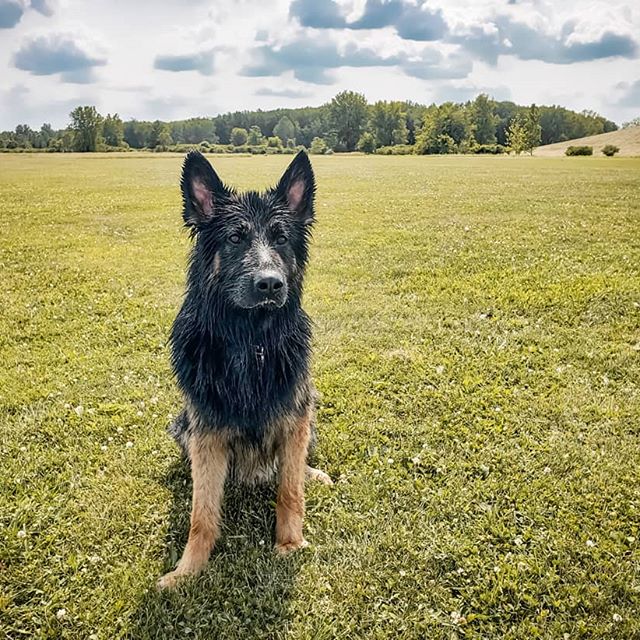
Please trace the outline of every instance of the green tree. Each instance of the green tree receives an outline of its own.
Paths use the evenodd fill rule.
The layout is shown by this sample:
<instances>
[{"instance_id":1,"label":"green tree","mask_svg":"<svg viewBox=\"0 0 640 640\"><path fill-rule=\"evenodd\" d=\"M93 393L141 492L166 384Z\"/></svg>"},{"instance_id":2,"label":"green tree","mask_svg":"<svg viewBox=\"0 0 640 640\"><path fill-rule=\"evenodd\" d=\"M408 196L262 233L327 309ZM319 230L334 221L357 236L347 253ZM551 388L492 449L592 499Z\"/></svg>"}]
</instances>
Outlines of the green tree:
<instances>
[{"instance_id":1,"label":"green tree","mask_svg":"<svg viewBox=\"0 0 640 640\"><path fill-rule=\"evenodd\" d=\"M353 151L364 129L368 114L366 98L361 94L350 91L343 91L335 96L329 106L329 121L336 140L336 150Z\"/></svg>"},{"instance_id":2,"label":"green tree","mask_svg":"<svg viewBox=\"0 0 640 640\"><path fill-rule=\"evenodd\" d=\"M140 149L148 146L148 142L151 128L151 123L142 121L132 120L124 123L124 140L130 147Z\"/></svg>"},{"instance_id":3,"label":"green tree","mask_svg":"<svg viewBox=\"0 0 640 640\"><path fill-rule=\"evenodd\" d=\"M113 114L114 115L107 114L103 123L103 130L102 134L106 144L113 147L121 147L124 140L124 126L122 121L117 113Z\"/></svg>"},{"instance_id":4,"label":"green tree","mask_svg":"<svg viewBox=\"0 0 640 640\"><path fill-rule=\"evenodd\" d=\"M73 132L74 136L73 150L84 152L96 151L98 145L101 141L102 127L102 118L94 106L78 106L70 114L71 121L70 128Z\"/></svg>"},{"instance_id":5,"label":"green tree","mask_svg":"<svg viewBox=\"0 0 640 640\"><path fill-rule=\"evenodd\" d=\"M248 133L246 129L240 127L236 127L232 129L230 139L232 145L237 146L241 146L247 144L248 137Z\"/></svg>"},{"instance_id":6,"label":"green tree","mask_svg":"<svg viewBox=\"0 0 640 640\"><path fill-rule=\"evenodd\" d=\"M448 102L438 107L434 105L427 110L423 117L423 125L416 139L415 150L417 154L429 154L452 153L459 151L466 144L472 132L463 106Z\"/></svg>"},{"instance_id":7,"label":"green tree","mask_svg":"<svg viewBox=\"0 0 640 640\"><path fill-rule=\"evenodd\" d=\"M360 138L357 145L357 149L367 154L371 154L375 152L376 148L376 141L372 133L368 132L364 132Z\"/></svg>"},{"instance_id":8,"label":"green tree","mask_svg":"<svg viewBox=\"0 0 640 640\"><path fill-rule=\"evenodd\" d=\"M248 134L248 139L247 141L249 145L254 146L258 146L264 144L264 137L261 130L259 126L254 125L250 127Z\"/></svg>"},{"instance_id":9,"label":"green tree","mask_svg":"<svg viewBox=\"0 0 640 640\"><path fill-rule=\"evenodd\" d=\"M286 144L289 139L295 139L296 132L296 128L294 124L288 116L282 116L276 125L273 130L273 134L279 137L283 144Z\"/></svg>"},{"instance_id":10,"label":"green tree","mask_svg":"<svg viewBox=\"0 0 640 640\"><path fill-rule=\"evenodd\" d=\"M478 144L496 144L496 129L499 119L494 113L495 103L485 94L479 94L471 106L470 111L474 138Z\"/></svg>"},{"instance_id":11,"label":"green tree","mask_svg":"<svg viewBox=\"0 0 640 640\"><path fill-rule=\"evenodd\" d=\"M147 143L148 148L154 149L159 146L170 146L173 142L169 126L168 124L158 120L157 120L152 123Z\"/></svg>"},{"instance_id":12,"label":"green tree","mask_svg":"<svg viewBox=\"0 0 640 640\"><path fill-rule=\"evenodd\" d=\"M540 145L542 129L540 123L540 109L533 103L527 112L524 122L525 138L525 150L529 152L532 156L535 148Z\"/></svg>"},{"instance_id":13,"label":"green tree","mask_svg":"<svg viewBox=\"0 0 640 640\"><path fill-rule=\"evenodd\" d=\"M160 133L158 137L156 146L166 150L167 147L171 146L174 142L171 135L169 127L165 125Z\"/></svg>"},{"instance_id":14,"label":"green tree","mask_svg":"<svg viewBox=\"0 0 640 640\"><path fill-rule=\"evenodd\" d=\"M521 117L518 113L512 120L507 130L507 136L506 140L508 145L516 155L520 155L521 152L526 149L526 135L527 137L525 126Z\"/></svg>"},{"instance_id":15,"label":"green tree","mask_svg":"<svg viewBox=\"0 0 640 640\"><path fill-rule=\"evenodd\" d=\"M397 144L406 144L408 136L406 114L403 109L404 104L400 102L395 102L377 101L371 109L370 128L375 140L376 146L389 146Z\"/></svg>"},{"instance_id":16,"label":"green tree","mask_svg":"<svg viewBox=\"0 0 640 640\"><path fill-rule=\"evenodd\" d=\"M55 138L55 132L52 128L51 124L45 122L40 129L40 135L45 147L49 146L50 142Z\"/></svg>"},{"instance_id":17,"label":"green tree","mask_svg":"<svg viewBox=\"0 0 640 640\"><path fill-rule=\"evenodd\" d=\"M328 147L324 139L320 137L314 137L311 143L310 148L310 153L315 154L322 154L326 153Z\"/></svg>"}]
</instances>

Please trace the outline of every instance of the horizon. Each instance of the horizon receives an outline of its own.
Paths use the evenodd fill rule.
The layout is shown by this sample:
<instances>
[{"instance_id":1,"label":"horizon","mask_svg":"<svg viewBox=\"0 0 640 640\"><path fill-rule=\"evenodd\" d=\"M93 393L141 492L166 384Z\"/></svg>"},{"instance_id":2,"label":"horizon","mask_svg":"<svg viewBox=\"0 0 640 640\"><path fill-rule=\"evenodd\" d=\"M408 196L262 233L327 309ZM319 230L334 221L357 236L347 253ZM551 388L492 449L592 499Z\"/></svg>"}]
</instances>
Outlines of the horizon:
<instances>
[{"instance_id":1,"label":"horizon","mask_svg":"<svg viewBox=\"0 0 640 640\"><path fill-rule=\"evenodd\" d=\"M638 70L640 9L628 0L593 0L587 12L577 0L562 3L561 8L540 0L424 1L398 0L347 0L318 3L311 0L231 1L212 3L192 0L183 6L173 2L156 5L145 0L132 7L120 1L92 3L90 8L76 0L0 0L0 64L6 81L0 93L0 130L13 130L18 123L37 128L47 121L57 130L68 126L70 110L79 105L95 105L100 113L118 113L122 119L174 121L200 117L212 118L228 112L320 107L345 88L362 93L370 103L380 100L410 101L425 105L450 101L463 103L482 93L518 104L558 105L577 112L591 109L619 125L640 115L640 74Z\"/></svg>"}]
</instances>

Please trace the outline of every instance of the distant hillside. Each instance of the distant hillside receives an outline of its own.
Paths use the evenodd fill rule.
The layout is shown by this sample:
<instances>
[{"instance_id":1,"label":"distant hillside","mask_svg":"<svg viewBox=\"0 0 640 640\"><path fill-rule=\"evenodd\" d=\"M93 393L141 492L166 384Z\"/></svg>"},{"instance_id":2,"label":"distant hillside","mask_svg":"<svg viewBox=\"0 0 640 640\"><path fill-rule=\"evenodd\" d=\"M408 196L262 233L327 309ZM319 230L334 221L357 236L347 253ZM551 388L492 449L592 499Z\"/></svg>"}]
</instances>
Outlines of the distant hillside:
<instances>
[{"instance_id":1,"label":"distant hillside","mask_svg":"<svg viewBox=\"0 0 640 640\"><path fill-rule=\"evenodd\" d=\"M619 156L640 156L640 126L632 126L624 129L610 132L542 146L535 150L534 155L548 157L563 156L568 146L588 145L594 147L594 156L601 155L601 148L607 144L613 144L620 148Z\"/></svg>"}]
</instances>

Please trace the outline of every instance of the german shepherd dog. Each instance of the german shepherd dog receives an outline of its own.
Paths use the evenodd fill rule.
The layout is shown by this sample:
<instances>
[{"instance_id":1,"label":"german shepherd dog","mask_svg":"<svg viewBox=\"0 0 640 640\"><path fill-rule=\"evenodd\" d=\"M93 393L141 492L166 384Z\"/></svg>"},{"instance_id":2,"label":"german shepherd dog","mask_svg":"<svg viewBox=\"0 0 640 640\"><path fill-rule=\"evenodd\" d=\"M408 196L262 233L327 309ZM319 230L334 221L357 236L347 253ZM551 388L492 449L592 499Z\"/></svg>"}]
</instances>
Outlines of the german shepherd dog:
<instances>
[{"instance_id":1,"label":"german shepherd dog","mask_svg":"<svg viewBox=\"0 0 640 640\"><path fill-rule=\"evenodd\" d=\"M193 485L191 521L187 545L176 569L160 579L159 588L171 587L182 577L198 574L205 566L220 531L221 505L225 481L254 482L277 476L275 551L282 554L307 546L302 532L305 476L330 484L330 476L307 465L310 444L315 438L315 393L309 370L311 332L309 319L300 306L314 212L315 179L308 157L302 150L288 167L276 187L263 192L240 193L224 185L208 161L195 150L185 158L181 183L184 223L191 229L193 241L184 302L174 323L170 339L173 369L185 401L184 409L169 429L190 460Z\"/></svg>"}]
</instances>

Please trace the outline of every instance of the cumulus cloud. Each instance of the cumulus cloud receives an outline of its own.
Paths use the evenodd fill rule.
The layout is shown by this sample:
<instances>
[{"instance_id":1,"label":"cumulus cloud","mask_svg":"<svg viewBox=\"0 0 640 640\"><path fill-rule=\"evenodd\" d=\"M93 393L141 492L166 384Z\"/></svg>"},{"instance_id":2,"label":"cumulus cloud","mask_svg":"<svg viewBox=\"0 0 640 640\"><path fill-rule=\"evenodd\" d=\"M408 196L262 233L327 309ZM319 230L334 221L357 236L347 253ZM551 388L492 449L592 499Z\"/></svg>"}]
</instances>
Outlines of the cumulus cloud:
<instances>
[{"instance_id":1,"label":"cumulus cloud","mask_svg":"<svg viewBox=\"0 0 640 640\"><path fill-rule=\"evenodd\" d=\"M208 76L213 74L214 70L214 55L213 51L204 51L190 54L176 55L160 55L155 58L154 65L156 69L174 72L192 71L196 71L202 75Z\"/></svg>"},{"instance_id":2,"label":"cumulus cloud","mask_svg":"<svg viewBox=\"0 0 640 640\"><path fill-rule=\"evenodd\" d=\"M30 0L30 7L45 16L49 17L53 15L53 8L51 2L48 0Z\"/></svg>"},{"instance_id":3,"label":"cumulus cloud","mask_svg":"<svg viewBox=\"0 0 640 640\"><path fill-rule=\"evenodd\" d=\"M460 44L463 48L489 63L495 65L499 55L512 55L524 60L537 60L553 64L567 64L616 57L634 58L638 52L638 44L631 35L619 34L606 30L593 40L580 40L571 37L575 29L575 21L566 21L559 35L550 34L541 28L537 28L521 22L515 21L510 16L500 15L491 22L471 27L468 31L451 37L451 41Z\"/></svg>"},{"instance_id":4,"label":"cumulus cloud","mask_svg":"<svg viewBox=\"0 0 640 640\"><path fill-rule=\"evenodd\" d=\"M51 34L46 36L39 36L26 41L16 53L13 58L14 66L21 70L27 71L36 76L44 76L60 73L63 81L68 82L85 84L92 81L92 68L106 64L106 59L90 55L82 45L75 41L72 35L60 34Z\"/></svg>"},{"instance_id":5,"label":"cumulus cloud","mask_svg":"<svg viewBox=\"0 0 640 640\"><path fill-rule=\"evenodd\" d=\"M16 0L0 0L0 29L10 29L17 25L20 21L24 12L24 7L22 3Z\"/></svg>"},{"instance_id":6,"label":"cumulus cloud","mask_svg":"<svg viewBox=\"0 0 640 640\"><path fill-rule=\"evenodd\" d=\"M53 9L50 0L31 0L27 3L23 0L0 0L0 29L10 29L16 26L20 21L27 9L32 9L47 17L53 16Z\"/></svg>"},{"instance_id":7,"label":"cumulus cloud","mask_svg":"<svg viewBox=\"0 0 640 640\"><path fill-rule=\"evenodd\" d=\"M325 39L308 40L300 37L276 49L270 46L260 46L254 49L251 62L241 70L242 75L258 77L276 76L291 70L295 78L302 81L315 84L331 84L333 80L330 70L342 67L399 67L408 75L424 79L443 78L465 78L473 67L469 60L456 55L445 56L437 50L427 50L415 55L403 52L392 54L385 56L370 48L359 48L353 43L340 50L335 42Z\"/></svg>"},{"instance_id":8,"label":"cumulus cloud","mask_svg":"<svg viewBox=\"0 0 640 640\"><path fill-rule=\"evenodd\" d=\"M320 29L339 28L344 28L346 25L346 21L337 3L331 0L318 2L317 0L294 0L290 7L290 16L297 18L302 26Z\"/></svg>"},{"instance_id":9,"label":"cumulus cloud","mask_svg":"<svg viewBox=\"0 0 640 640\"><path fill-rule=\"evenodd\" d=\"M290 16L297 18L302 26L320 29L348 29L355 30L394 27L401 38L419 41L432 41L440 39L447 33L448 27L440 9L431 10L423 0L417 4L403 0L366 0L362 14L357 20L349 21L342 15L339 4L332 0L321 2L314 0L295 0L290 6Z\"/></svg>"}]
</instances>

